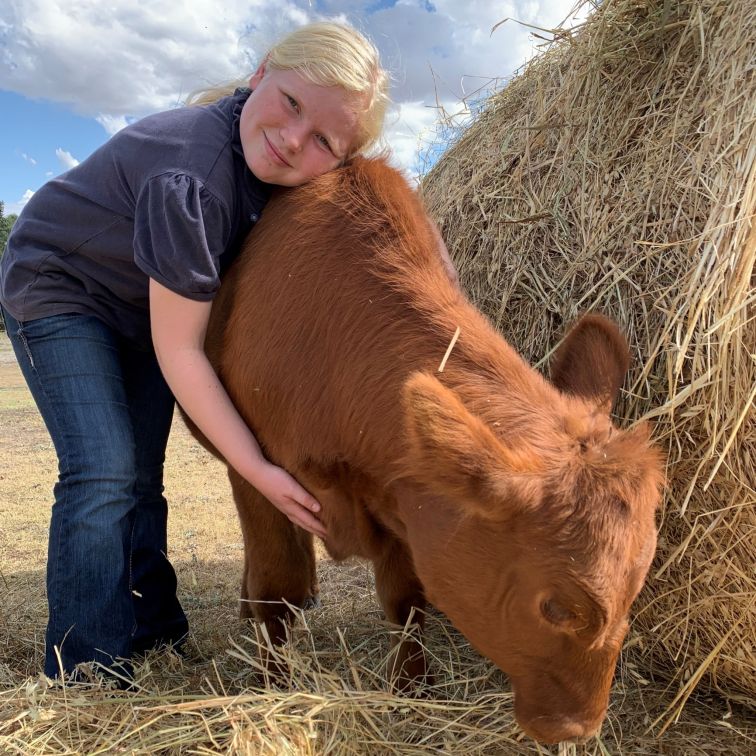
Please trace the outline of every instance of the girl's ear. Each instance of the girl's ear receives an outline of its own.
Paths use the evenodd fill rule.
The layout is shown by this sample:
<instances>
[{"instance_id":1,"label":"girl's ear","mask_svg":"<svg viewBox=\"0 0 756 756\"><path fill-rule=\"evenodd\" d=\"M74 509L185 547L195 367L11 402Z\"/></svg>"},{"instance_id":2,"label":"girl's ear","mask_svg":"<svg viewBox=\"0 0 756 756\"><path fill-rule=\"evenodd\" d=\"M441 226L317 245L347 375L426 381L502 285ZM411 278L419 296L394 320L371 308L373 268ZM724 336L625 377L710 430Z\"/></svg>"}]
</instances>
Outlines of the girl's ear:
<instances>
[{"instance_id":1,"label":"girl's ear","mask_svg":"<svg viewBox=\"0 0 756 756\"><path fill-rule=\"evenodd\" d=\"M249 88L253 90L260 84L265 73L266 69L267 59L267 55L260 64L257 69L250 78L249 83Z\"/></svg>"}]
</instances>

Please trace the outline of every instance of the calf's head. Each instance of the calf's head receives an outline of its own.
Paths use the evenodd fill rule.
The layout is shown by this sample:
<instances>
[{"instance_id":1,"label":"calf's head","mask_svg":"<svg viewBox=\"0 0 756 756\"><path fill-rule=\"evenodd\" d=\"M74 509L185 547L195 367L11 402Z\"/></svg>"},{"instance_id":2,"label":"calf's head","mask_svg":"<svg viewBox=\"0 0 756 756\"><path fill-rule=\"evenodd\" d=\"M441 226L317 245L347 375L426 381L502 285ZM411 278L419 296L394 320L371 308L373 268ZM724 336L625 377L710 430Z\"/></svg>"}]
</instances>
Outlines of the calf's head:
<instances>
[{"instance_id":1,"label":"calf's head","mask_svg":"<svg viewBox=\"0 0 756 756\"><path fill-rule=\"evenodd\" d=\"M454 392L429 375L415 374L405 386L410 461L418 496L425 503L407 516L420 527L407 529L415 565L430 601L444 612L476 648L509 674L515 696L515 713L520 726L534 738L547 743L586 738L597 732L605 715L613 673L627 628L629 608L642 586L656 547L655 511L662 482L660 458L643 427L621 432L612 425L608 415L627 368L629 350L614 324L598 316L587 316L575 326L556 355L552 372L551 406L531 409L532 422L498 423L471 411Z\"/></svg>"}]
</instances>

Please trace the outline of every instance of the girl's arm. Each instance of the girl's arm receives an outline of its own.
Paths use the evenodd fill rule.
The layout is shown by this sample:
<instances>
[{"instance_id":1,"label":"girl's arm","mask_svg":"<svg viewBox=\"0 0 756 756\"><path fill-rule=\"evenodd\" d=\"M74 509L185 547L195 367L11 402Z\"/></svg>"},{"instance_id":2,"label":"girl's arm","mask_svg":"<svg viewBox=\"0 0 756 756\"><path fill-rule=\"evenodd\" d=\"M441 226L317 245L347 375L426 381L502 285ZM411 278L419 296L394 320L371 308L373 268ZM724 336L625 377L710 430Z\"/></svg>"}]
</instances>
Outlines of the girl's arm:
<instances>
[{"instance_id":1,"label":"girl's arm","mask_svg":"<svg viewBox=\"0 0 756 756\"><path fill-rule=\"evenodd\" d=\"M149 293L152 337L157 357L165 379L183 409L227 462L295 524L318 536L325 537L325 530L321 522L312 514L320 509L318 502L288 473L265 459L254 436L239 415L204 352L204 340L212 303L190 300L175 293L150 278Z\"/></svg>"},{"instance_id":2,"label":"girl's arm","mask_svg":"<svg viewBox=\"0 0 756 756\"><path fill-rule=\"evenodd\" d=\"M429 216L428 219L431 229L436 241L438 251L442 260L443 265L448 277L455 286L459 289L459 277L451 259L447 248L436 223Z\"/></svg>"}]
</instances>

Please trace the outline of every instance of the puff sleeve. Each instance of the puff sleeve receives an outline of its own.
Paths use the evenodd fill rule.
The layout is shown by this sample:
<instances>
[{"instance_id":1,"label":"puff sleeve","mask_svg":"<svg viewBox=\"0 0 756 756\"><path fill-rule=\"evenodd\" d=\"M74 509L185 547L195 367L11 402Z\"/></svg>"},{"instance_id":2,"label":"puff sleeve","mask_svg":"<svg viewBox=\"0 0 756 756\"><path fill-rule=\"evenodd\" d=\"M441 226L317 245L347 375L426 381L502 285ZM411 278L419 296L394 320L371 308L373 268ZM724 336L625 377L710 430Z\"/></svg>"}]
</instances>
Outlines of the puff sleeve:
<instances>
[{"instance_id":1,"label":"puff sleeve","mask_svg":"<svg viewBox=\"0 0 756 756\"><path fill-rule=\"evenodd\" d=\"M183 173L167 173L149 178L136 200L134 224L134 261L144 273L175 293L194 300L207 301L213 298L220 284L220 258L231 234L232 218L228 208L199 181Z\"/></svg>"}]
</instances>

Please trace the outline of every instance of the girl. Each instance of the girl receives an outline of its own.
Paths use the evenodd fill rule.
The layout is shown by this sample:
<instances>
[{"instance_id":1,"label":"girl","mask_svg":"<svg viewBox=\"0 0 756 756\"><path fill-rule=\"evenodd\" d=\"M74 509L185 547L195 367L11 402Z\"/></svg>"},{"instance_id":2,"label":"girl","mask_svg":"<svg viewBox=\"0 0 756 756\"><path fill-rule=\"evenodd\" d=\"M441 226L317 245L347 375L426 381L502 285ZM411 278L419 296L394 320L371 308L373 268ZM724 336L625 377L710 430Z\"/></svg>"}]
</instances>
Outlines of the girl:
<instances>
[{"instance_id":1,"label":"girl","mask_svg":"<svg viewBox=\"0 0 756 756\"><path fill-rule=\"evenodd\" d=\"M53 440L59 464L49 536L47 579L49 618L46 635L45 674L76 676L80 662L92 662L131 677L130 655L163 644L180 644L189 629L176 594L176 576L166 556L166 503L162 493L163 462L175 398L224 458L294 523L321 536L317 502L291 476L265 459L257 442L236 411L203 352L203 342L212 300L223 272L265 207L272 185L296 186L337 167L377 142L387 105L387 78L374 47L354 29L340 24L318 23L298 29L273 46L244 88L212 91L195 98L195 105L150 116L123 129L81 164L41 188L26 205L14 227L0 266L0 303L17 359Z\"/></svg>"}]
</instances>

